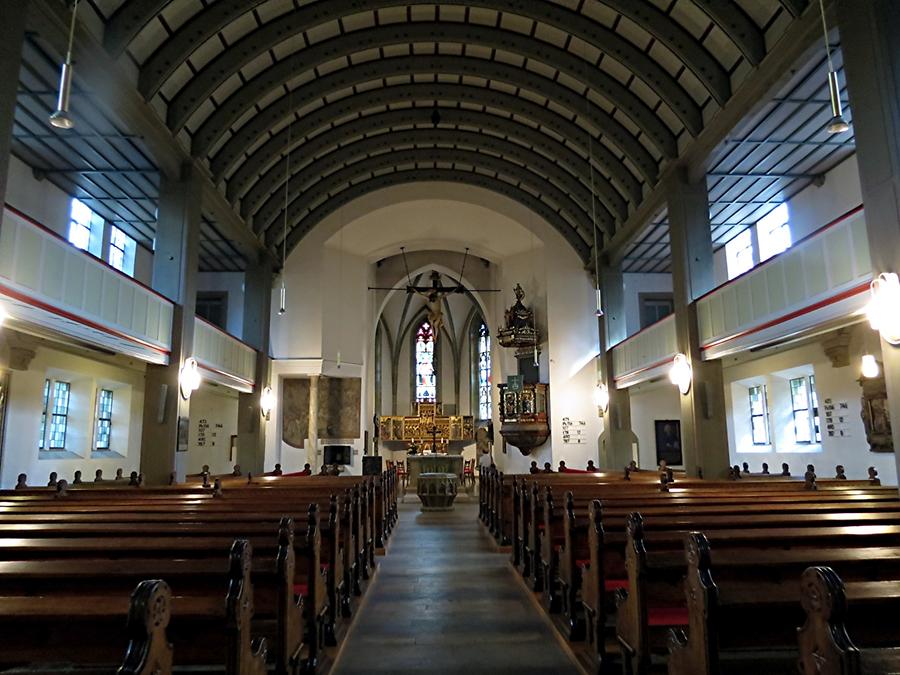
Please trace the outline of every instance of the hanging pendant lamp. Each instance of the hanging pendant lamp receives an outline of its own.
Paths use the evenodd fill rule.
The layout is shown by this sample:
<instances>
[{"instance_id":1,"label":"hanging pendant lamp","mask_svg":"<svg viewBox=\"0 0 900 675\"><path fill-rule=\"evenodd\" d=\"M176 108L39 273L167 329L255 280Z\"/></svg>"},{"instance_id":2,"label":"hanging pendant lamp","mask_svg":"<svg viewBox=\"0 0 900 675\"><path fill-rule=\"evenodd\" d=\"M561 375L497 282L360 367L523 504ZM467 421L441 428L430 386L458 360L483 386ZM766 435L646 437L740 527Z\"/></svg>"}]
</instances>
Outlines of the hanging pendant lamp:
<instances>
[{"instance_id":1,"label":"hanging pendant lamp","mask_svg":"<svg viewBox=\"0 0 900 675\"><path fill-rule=\"evenodd\" d=\"M70 102L74 70L73 69L72 57L78 0L74 1L72 12L66 56L61 69L56 110L49 116L49 123L56 128L66 130L72 129L76 124L70 113Z\"/></svg>"}]
</instances>

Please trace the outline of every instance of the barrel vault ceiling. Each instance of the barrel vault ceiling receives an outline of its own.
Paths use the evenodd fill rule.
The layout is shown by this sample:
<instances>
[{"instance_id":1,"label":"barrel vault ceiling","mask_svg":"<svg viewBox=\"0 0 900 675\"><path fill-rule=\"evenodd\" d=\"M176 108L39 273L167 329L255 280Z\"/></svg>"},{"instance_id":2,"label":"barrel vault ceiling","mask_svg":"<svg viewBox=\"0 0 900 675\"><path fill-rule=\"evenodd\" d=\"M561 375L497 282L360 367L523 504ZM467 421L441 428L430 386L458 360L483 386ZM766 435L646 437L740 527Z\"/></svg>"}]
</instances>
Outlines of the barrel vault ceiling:
<instances>
[{"instance_id":1,"label":"barrel vault ceiling","mask_svg":"<svg viewBox=\"0 0 900 675\"><path fill-rule=\"evenodd\" d=\"M279 252L286 230L290 250L322 219L351 200L384 187L415 181L445 181L487 188L532 208L558 229L586 263L591 259L595 221L600 247L611 241L656 186L666 167L680 158L797 22L810 19L806 0L377 0L82 0L79 12L109 56L129 71L137 90L188 152L206 164L215 184L265 246ZM136 174L128 179L148 183L140 221L149 221L155 186ZM744 217L732 209L728 226ZM228 241L214 241L227 257ZM664 255L648 246L648 260ZM52 80L30 85L52 90ZM91 102L75 97L74 110ZM631 241L631 259L641 256ZM148 238L153 224L141 223ZM210 244L204 255L217 256ZM725 156L722 172L732 166ZM817 65L807 75L819 77Z\"/></svg>"}]
</instances>

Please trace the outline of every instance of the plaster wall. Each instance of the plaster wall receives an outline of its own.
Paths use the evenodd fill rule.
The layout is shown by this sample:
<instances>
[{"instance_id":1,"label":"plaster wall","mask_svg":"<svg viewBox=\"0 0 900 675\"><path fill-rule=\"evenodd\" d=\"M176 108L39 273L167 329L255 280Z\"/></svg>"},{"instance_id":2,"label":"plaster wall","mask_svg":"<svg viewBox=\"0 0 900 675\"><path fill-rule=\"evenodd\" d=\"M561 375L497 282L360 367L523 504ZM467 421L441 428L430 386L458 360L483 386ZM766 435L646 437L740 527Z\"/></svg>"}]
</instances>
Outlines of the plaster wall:
<instances>
[{"instance_id":1,"label":"plaster wall","mask_svg":"<svg viewBox=\"0 0 900 675\"><path fill-rule=\"evenodd\" d=\"M0 474L0 484L5 488L14 487L18 473L28 473L29 484L45 485L49 472L56 470L60 478L71 480L75 470L81 470L84 478L92 480L96 469L102 469L105 477L112 478L119 467L127 475L140 467L140 448L144 393L144 367L140 362L129 361L127 367L96 360L43 346L35 346L36 355L26 370L10 371L9 395ZM39 442L44 383L47 378L69 382L71 386L65 451L39 451ZM95 420L95 396L99 388L112 389L113 395L112 436L110 451L92 451Z\"/></svg>"},{"instance_id":2,"label":"plaster wall","mask_svg":"<svg viewBox=\"0 0 900 675\"><path fill-rule=\"evenodd\" d=\"M212 474L231 473L235 462L231 457L231 437L237 433L238 397L236 393L225 387L205 383L191 396L190 408L189 449L183 462L187 474L200 473L204 464L209 465ZM267 462L266 469L271 471L271 467Z\"/></svg>"},{"instance_id":3,"label":"plaster wall","mask_svg":"<svg viewBox=\"0 0 900 675\"><path fill-rule=\"evenodd\" d=\"M884 484L897 484L897 473L893 454L869 452L861 416L861 389L857 382L860 357L865 352L871 352L875 341L865 344L869 327L861 324L854 327L850 347L850 366L835 368L824 352L820 340L750 360L742 359L741 355L726 358L724 364L725 393L729 432L729 452L732 464L750 463L751 471L760 471L761 462L767 462L772 472L784 462L789 464L793 473L802 473L808 463L815 464L819 476L833 476L835 464L844 464L848 478L865 479L868 466L875 466ZM822 442L801 446L793 442L788 380L805 372L815 375L822 429ZM754 446L749 435L749 385L767 384L773 444L768 446ZM825 399L830 399L835 405L845 401L848 406L845 416L846 436L828 437L825 427Z\"/></svg>"},{"instance_id":4,"label":"plaster wall","mask_svg":"<svg viewBox=\"0 0 900 675\"><path fill-rule=\"evenodd\" d=\"M218 273L198 273L197 286L198 292L207 292L214 291L227 293L227 313L225 330L234 337L243 338L244 292L244 273L240 272Z\"/></svg>"}]
</instances>

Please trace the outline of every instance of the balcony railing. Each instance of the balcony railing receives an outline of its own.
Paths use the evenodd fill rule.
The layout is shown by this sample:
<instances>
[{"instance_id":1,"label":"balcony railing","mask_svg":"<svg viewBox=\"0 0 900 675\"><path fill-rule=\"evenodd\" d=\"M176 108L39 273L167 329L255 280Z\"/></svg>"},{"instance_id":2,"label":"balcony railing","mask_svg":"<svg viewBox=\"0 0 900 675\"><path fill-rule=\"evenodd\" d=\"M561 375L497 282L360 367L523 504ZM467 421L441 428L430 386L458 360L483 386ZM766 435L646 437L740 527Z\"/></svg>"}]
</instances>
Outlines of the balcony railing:
<instances>
[{"instance_id":1,"label":"balcony railing","mask_svg":"<svg viewBox=\"0 0 900 675\"><path fill-rule=\"evenodd\" d=\"M617 344L613 349L613 376L618 388L625 388L654 378L666 373L677 350L675 326L675 315L669 315Z\"/></svg>"},{"instance_id":2,"label":"balcony railing","mask_svg":"<svg viewBox=\"0 0 900 675\"><path fill-rule=\"evenodd\" d=\"M704 359L713 359L810 332L844 318L861 312L867 300L867 289L873 275L863 209L861 205L829 223L783 252L700 298L697 303L699 333Z\"/></svg>"},{"instance_id":3,"label":"balcony railing","mask_svg":"<svg viewBox=\"0 0 900 675\"><path fill-rule=\"evenodd\" d=\"M194 331L194 356L207 378L243 392L252 392L255 384L257 350L253 348L200 317L196 317Z\"/></svg>"},{"instance_id":4,"label":"balcony railing","mask_svg":"<svg viewBox=\"0 0 900 675\"><path fill-rule=\"evenodd\" d=\"M91 255L75 247L56 233L8 205L4 208L0 236L0 298L11 318L24 326L49 337L63 336L129 355L152 363L165 364L169 361L174 304L169 300Z\"/></svg>"}]
</instances>

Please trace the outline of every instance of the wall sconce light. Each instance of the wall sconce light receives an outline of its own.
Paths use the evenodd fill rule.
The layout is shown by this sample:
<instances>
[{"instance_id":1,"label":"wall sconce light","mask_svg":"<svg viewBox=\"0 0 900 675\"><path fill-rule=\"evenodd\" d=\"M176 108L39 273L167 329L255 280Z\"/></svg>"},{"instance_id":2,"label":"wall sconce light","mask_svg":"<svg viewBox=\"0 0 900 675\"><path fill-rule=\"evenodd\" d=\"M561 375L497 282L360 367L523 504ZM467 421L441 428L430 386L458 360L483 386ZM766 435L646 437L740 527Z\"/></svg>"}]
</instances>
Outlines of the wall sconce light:
<instances>
[{"instance_id":1,"label":"wall sconce light","mask_svg":"<svg viewBox=\"0 0 900 675\"><path fill-rule=\"evenodd\" d=\"M604 413L608 411L610 398L609 390L606 384L602 382L599 382L594 391L594 401L598 408Z\"/></svg>"},{"instance_id":2,"label":"wall sconce light","mask_svg":"<svg viewBox=\"0 0 900 675\"><path fill-rule=\"evenodd\" d=\"M1 328L9 316L8 313L4 307L0 306L0 326Z\"/></svg>"},{"instance_id":3,"label":"wall sconce light","mask_svg":"<svg viewBox=\"0 0 900 675\"><path fill-rule=\"evenodd\" d=\"M263 416L268 420L273 409L274 409L276 402L276 397L274 392L271 387L267 386L262 391L260 397L260 409Z\"/></svg>"},{"instance_id":4,"label":"wall sconce light","mask_svg":"<svg viewBox=\"0 0 900 675\"><path fill-rule=\"evenodd\" d=\"M866 354L862 356L861 363L861 375L865 378L876 378L880 373L880 369L875 356L871 354Z\"/></svg>"},{"instance_id":5,"label":"wall sconce light","mask_svg":"<svg viewBox=\"0 0 900 675\"><path fill-rule=\"evenodd\" d=\"M202 378L197 361L192 357L186 359L179 372L179 382L181 395L185 400L189 400L193 391L196 391L200 386L202 382Z\"/></svg>"},{"instance_id":6,"label":"wall sconce light","mask_svg":"<svg viewBox=\"0 0 900 675\"><path fill-rule=\"evenodd\" d=\"M872 328L880 333L882 339L892 345L900 345L900 302L900 279L896 273L881 273L871 282L870 289L871 298L866 307L866 313Z\"/></svg>"},{"instance_id":7,"label":"wall sconce light","mask_svg":"<svg viewBox=\"0 0 900 675\"><path fill-rule=\"evenodd\" d=\"M677 386L681 394L685 395L690 391L692 380L692 367L685 354L680 353L675 355L672 366L669 372L670 381Z\"/></svg>"},{"instance_id":8,"label":"wall sconce light","mask_svg":"<svg viewBox=\"0 0 900 675\"><path fill-rule=\"evenodd\" d=\"M74 1L66 57L61 69L59 85L57 106L55 111L49 116L49 122L53 127L66 130L71 129L76 125L70 114L70 101L72 85L73 72L72 55L78 0Z\"/></svg>"}]
</instances>

